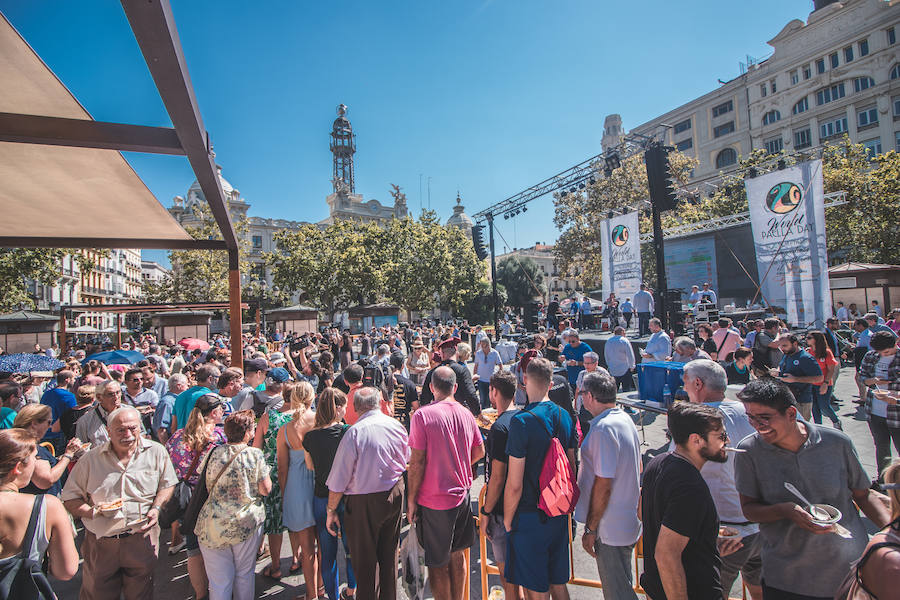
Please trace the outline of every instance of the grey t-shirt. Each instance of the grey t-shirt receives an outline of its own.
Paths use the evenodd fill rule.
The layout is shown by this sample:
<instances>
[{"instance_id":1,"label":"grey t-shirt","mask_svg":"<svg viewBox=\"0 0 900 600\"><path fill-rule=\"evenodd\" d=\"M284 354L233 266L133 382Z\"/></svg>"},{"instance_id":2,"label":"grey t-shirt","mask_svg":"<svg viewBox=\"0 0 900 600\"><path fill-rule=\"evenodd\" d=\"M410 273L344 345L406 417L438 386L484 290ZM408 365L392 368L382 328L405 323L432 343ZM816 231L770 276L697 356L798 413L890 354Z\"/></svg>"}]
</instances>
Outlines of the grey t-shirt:
<instances>
[{"instance_id":1,"label":"grey t-shirt","mask_svg":"<svg viewBox=\"0 0 900 600\"><path fill-rule=\"evenodd\" d=\"M813 534L786 520L759 524L762 541L762 576L768 586L785 591L819 597L832 597L849 569L850 563L860 557L868 541L866 530L852 499L851 489L869 489L869 479L849 438L841 432L804 422L809 432L808 439L796 454L765 442L757 432L743 439L737 447L748 451L735 457L736 488L740 494L769 505L797 500L784 486L784 482L792 482L811 502L830 504L842 512L841 524L853 534L850 540L834 534Z\"/></svg>"}]
</instances>

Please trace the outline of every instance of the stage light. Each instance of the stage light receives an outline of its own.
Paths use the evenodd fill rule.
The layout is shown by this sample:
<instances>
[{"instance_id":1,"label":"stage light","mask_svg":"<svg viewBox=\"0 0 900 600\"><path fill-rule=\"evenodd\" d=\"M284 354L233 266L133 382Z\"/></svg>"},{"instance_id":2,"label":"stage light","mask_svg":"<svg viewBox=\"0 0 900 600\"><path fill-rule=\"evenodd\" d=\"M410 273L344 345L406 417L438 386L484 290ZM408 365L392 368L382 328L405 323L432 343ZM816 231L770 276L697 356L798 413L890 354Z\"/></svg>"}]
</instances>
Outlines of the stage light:
<instances>
[{"instance_id":1,"label":"stage light","mask_svg":"<svg viewBox=\"0 0 900 600\"><path fill-rule=\"evenodd\" d=\"M781 159L777 162L777 166L778 170L783 170L787 167L785 159Z\"/></svg>"},{"instance_id":2,"label":"stage light","mask_svg":"<svg viewBox=\"0 0 900 600\"><path fill-rule=\"evenodd\" d=\"M585 187L585 183L582 182L578 185L579 189L584 189Z\"/></svg>"},{"instance_id":3,"label":"stage light","mask_svg":"<svg viewBox=\"0 0 900 600\"><path fill-rule=\"evenodd\" d=\"M589 179L589 183L590 185L594 185L596 182L595 178L592 175Z\"/></svg>"},{"instance_id":4,"label":"stage light","mask_svg":"<svg viewBox=\"0 0 900 600\"><path fill-rule=\"evenodd\" d=\"M504 214L504 219L509 219L510 215L507 213L508 214Z\"/></svg>"},{"instance_id":5,"label":"stage light","mask_svg":"<svg viewBox=\"0 0 900 600\"><path fill-rule=\"evenodd\" d=\"M758 175L758 171L756 167L750 167L747 172L747 173L746 177L750 178L754 178Z\"/></svg>"},{"instance_id":6,"label":"stage light","mask_svg":"<svg viewBox=\"0 0 900 600\"><path fill-rule=\"evenodd\" d=\"M608 219L612 219L615 215L616 214L612 211L609 211L608 214Z\"/></svg>"},{"instance_id":7,"label":"stage light","mask_svg":"<svg viewBox=\"0 0 900 600\"><path fill-rule=\"evenodd\" d=\"M577 192L577 188L576 186L572 186L570 189L571 194L572 193L576 193Z\"/></svg>"},{"instance_id":8,"label":"stage light","mask_svg":"<svg viewBox=\"0 0 900 600\"><path fill-rule=\"evenodd\" d=\"M527 207L522 206L524 207L522 207L522 212L527 212Z\"/></svg>"},{"instance_id":9,"label":"stage light","mask_svg":"<svg viewBox=\"0 0 900 600\"><path fill-rule=\"evenodd\" d=\"M607 178L611 177L612 173L612 169L606 168L604 170L604 174Z\"/></svg>"},{"instance_id":10,"label":"stage light","mask_svg":"<svg viewBox=\"0 0 900 600\"><path fill-rule=\"evenodd\" d=\"M605 165L608 170L615 170L621 166L621 161L620 157L618 153L613 151L605 157Z\"/></svg>"},{"instance_id":11,"label":"stage light","mask_svg":"<svg viewBox=\"0 0 900 600\"><path fill-rule=\"evenodd\" d=\"M568 192L564 190L560 193L560 197L563 198L565 198L567 196Z\"/></svg>"}]
</instances>

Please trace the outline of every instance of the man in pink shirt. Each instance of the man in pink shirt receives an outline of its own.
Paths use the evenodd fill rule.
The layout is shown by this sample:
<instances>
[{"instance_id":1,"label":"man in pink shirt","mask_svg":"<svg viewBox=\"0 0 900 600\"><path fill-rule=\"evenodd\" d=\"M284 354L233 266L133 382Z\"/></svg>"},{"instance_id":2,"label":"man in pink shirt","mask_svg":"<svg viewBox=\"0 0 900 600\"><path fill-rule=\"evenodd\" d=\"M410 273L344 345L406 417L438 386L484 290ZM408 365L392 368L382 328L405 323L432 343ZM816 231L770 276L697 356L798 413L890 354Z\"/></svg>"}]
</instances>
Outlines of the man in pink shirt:
<instances>
[{"instance_id":1,"label":"man in pink shirt","mask_svg":"<svg viewBox=\"0 0 900 600\"><path fill-rule=\"evenodd\" d=\"M712 339L716 346L717 350L715 354L711 354L711 359L719 361L730 361L735 350L741 345L742 339L740 332L733 328L731 319L722 317L718 321L719 328L714 332Z\"/></svg>"},{"instance_id":2,"label":"man in pink shirt","mask_svg":"<svg viewBox=\"0 0 900 600\"><path fill-rule=\"evenodd\" d=\"M475 526L469 498L469 490L473 481L472 465L484 456L483 439L471 412L453 398L457 388L455 371L444 365L434 370L429 385L435 400L413 413L409 441L411 455L408 474L408 520L416 523L417 538L423 549L435 600L462 600L465 577L465 571L463 551L475 543Z\"/></svg>"}]
</instances>

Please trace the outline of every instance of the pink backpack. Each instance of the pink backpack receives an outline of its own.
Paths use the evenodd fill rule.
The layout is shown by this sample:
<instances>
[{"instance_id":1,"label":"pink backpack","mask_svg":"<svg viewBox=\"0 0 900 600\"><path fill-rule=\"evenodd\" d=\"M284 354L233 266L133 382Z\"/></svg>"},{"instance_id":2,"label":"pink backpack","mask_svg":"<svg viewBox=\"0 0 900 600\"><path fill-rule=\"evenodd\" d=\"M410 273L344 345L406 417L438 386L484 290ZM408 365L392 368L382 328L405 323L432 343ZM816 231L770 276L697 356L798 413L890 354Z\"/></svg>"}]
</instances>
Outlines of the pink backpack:
<instances>
[{"instance_id":1,"label":"pink backpack","mask_svg":"<svg viewBox=\"0 0 900 600\"><path fill-rule=\"evenodd\" d=\"M569 460L564 448L555 434L555 427L551 434L550 444L546 453L539 478L538 508L544 512L549 518L573 513L581 492L573 479ZM558 415L556 424L558 427Z\"/></svg>"}]
</instances>

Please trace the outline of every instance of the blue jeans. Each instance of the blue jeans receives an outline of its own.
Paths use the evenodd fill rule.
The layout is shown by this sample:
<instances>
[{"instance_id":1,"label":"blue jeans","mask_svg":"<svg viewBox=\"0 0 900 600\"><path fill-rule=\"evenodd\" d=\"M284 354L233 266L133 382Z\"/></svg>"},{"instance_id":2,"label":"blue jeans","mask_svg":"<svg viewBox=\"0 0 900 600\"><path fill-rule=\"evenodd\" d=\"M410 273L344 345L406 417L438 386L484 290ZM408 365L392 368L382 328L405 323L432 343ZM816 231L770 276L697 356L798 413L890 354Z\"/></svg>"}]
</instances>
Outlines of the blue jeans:
<instances>
[{"instance_id":1,"label":"blue jeans","mask_svg":"<svg viewBox=\"0 0 900 600\"><path fill-rule=\"evenodd\" d=\"M489 408L491 407L489 397L490 381L485 381L480 380L477 382L477 386L480 398L480 404L482 409Z\"/></svg>"},{"instance_id":2,"label":"blue jeans","mask_svg":"<svg viewBox=\"0 0 900 600\"><path fill-rule=\"evenodd\" d=\"M829 418L834 424L841 422L830 402L833 390L833 386L829 386L826 394L821 394L817 385L812 385L812 392L813 396L812 411L813 420L817 424L821 424L823 414Z\"/></svg>"},{"instance_id":3,"label":"blue jeans","mask_svg":"<svg viewBox=\"0 0 900 600\"><path fill-rule=\"evenodd\" d=\"M651 312L637 312L639 336L644 336L650 334L649 323L651 316Z\"/></svg>"},{"instance_id":4,"label":"blue jeans","mask_svg":"<svg viewBox=\"0 0 900 600\"><path fill-rule=\"evenodd\" d=\"M314 502L313 506L319 543L321 548L322 560L321 568L324 585L330 600L339 600L339 595L338 591L340 582L337 561L338 540L326 529L327 517L327 498L314 497ZM347 584L350 589L355 589L357 585L351 562L350 554L344 533L344 505L343 500L339 505L337 511L341 525L343 545L346 558L346 574Z\"/></svg>"}]
</instances>

